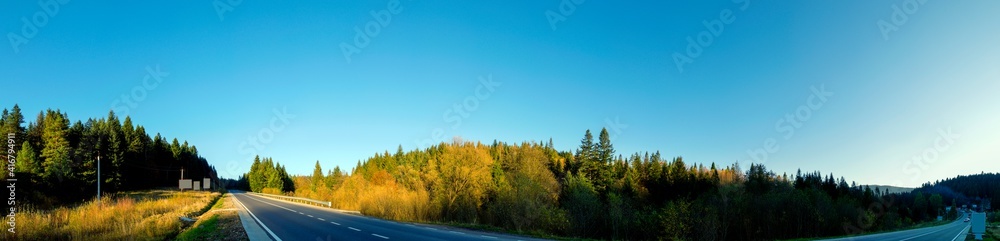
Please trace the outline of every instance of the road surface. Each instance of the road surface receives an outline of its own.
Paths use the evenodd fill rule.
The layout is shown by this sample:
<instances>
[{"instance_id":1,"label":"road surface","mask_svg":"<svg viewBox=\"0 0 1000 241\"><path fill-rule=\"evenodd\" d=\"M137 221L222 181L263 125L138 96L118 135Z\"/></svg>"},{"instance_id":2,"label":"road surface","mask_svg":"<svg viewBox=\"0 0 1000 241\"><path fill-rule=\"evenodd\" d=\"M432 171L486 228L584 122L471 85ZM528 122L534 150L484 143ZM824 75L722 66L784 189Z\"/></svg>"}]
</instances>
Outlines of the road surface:
<instances>
[{"instance_id":1,"label":"road surface","mask_svg":"<svg viewBox=\"0 0 1000 241\"><path fill-rule=\"evenodd\" d=\"M965 240L965 234L969 231L970 223L964 221L967 214L962 214L959 219L951 223L938 226L900 231L868 235L834 239L826 239L829 241L871 241L880 240L917 241L940 241Z\"/></svg>"},{"instance_id":2,"label":"road surface","mask_svg":"<svg viewBox=\"0 0 1000 241\"><path fill-rule=\"evenodd\" d=\"M373 240L377 241L396 240L538 240L533 238L477 231L436 225L416 224L390 221L374 218L342 213L327 208L283 201L249 194L237 191L232 191L233 196L237 201L237 205L247 210L253 220L242 220L248 223L258 225L264 231L255 236L248 228L248 234L252 240L260 239L325 241L330 240Z\"/></svg>"}]
</instances>

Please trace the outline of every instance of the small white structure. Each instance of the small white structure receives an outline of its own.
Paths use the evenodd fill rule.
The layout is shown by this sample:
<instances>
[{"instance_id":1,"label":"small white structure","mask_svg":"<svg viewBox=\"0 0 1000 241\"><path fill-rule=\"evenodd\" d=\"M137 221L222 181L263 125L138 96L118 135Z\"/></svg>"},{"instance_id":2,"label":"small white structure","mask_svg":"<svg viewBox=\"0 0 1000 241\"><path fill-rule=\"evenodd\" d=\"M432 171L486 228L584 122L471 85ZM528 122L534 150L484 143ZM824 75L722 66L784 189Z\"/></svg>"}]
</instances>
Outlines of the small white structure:
<instances>
[{"instance_id":1,"label":"small white structure","mask_svg":"<svg viewBox=\"0 0 1000 241\"><path fill-rule=\"evenodd\" d=\"M211 179L209 178L204 178L202 182L203 188L203 189L207 190L211 189L211 187L210 183Z\"/></svg>"},{"instance_id":2,"label":"small white structure","mask_svg":"<svg viewBox=\"0 0 1000 241\"><path fill-rule=\"evenodd\" d=\"M986 213L973 213L971 220L971 231L975 236L975 240L983 240L983 235L986 229L985 223L986 217Z\"/></svg>"},{"instance_id":3,"label":"small white structure","mask_svg":"<svg viewBox=\"0 0 1000 241\"><path fill-rule=\"evenodd\" d=\"M182 190L188 189L192 189L192 180L188 179L180 179L179 182L179 189Z\"/></svg>"},{"instance_id":4,"label":"small white structure","mask_svg":"<svg viewBox=\"0 0 1000 241\"><path fill-rule=\"evenodd\" d=\"M201 186L199 181L194 181L193 184L193 190L201 190Z\"/></svg>"}]
</instances>

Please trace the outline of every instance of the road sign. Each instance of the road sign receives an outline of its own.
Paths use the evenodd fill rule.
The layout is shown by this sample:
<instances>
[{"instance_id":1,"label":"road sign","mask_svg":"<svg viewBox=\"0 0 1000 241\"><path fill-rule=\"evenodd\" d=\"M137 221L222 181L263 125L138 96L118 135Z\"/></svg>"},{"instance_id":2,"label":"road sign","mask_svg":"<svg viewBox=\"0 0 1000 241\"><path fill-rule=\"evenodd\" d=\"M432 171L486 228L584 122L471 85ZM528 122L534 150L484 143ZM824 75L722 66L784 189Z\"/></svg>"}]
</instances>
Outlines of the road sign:
<instances>
[{"instance_id":1,"label":"road sign","mask_svg":"<svg viewBox=\"0 0 1000 241\"><path fill-rule=\"evenodd\" d=\"M179 182L179 189L181 190L188 189L192 189L192 180L188 179L180 179Z\"/></svg>"},{"instance_id":2,"label":"road sign","mask_svg":"<svg viewBox=\"0 0 1000 241\"><path fill-rule=\"evenodd\" d=\"M971 230L975 236L977 240L982 240L982 236L985 232L986 228L985 224L986 218L986 213L973 213L971 220Z\"/></svg>"}]
</instances>

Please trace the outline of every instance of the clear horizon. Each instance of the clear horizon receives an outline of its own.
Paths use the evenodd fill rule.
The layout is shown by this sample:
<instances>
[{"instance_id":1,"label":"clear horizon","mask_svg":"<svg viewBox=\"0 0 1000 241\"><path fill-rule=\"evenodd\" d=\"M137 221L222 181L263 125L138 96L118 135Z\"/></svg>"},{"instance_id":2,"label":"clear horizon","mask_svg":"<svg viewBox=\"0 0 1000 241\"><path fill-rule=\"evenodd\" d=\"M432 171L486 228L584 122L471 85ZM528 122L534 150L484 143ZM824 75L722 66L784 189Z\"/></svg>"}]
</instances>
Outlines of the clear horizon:
<instances>
[{"instance_id":1,"label":"clear horizon","mask_svg":"<svg viewBox=\"0 0 1000 241\"><path fill-rule=\"evenodd\" d=\"M227 179L247 172L254 154L273 158L295 175L309 175L318 159L325 170L338 166L347 171L376 152L410 150L454 138L485 142L553 141L558 151L576 150L587 128L596 133L607 126L618 155L659 151L667 158L682 156L685 162L720 165L762 163L778 174L819 171L862 184L910 187L951 177L999 170L1000 112L992 111L1000 107L1000 47L1000 32L990 31L1000 19L994 12L1000 3L987 1L952 2L932 1L907 6L908 1L836 3L832 2L786 3L741 1L611 3L594 1L556 1L521 3L437 3L414 1L304 3L146 2L97 3L48 1L0 3L0 25L9 43L0 48L0 104L7 109L18 103L28 123L43 109L60 109L74 121L105 117L110 109L146 127L148 134L189 141Z\"/></svg>"}]
</instances>

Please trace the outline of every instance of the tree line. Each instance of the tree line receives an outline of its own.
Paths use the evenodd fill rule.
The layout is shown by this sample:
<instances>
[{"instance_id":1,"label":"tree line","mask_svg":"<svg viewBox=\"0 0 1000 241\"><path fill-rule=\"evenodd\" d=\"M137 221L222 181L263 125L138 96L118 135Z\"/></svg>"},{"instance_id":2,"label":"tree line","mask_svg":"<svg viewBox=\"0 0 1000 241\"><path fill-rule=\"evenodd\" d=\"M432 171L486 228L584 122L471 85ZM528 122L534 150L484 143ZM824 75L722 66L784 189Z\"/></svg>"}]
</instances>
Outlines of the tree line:
<instances>
[{"instance_id":1,"label":"tree line","mask_svg":"<svg viewBox=\"0 0 1000 241\"><path fill-rule=\"evenodd\" d=\"M66 204L79 202L96 196L97 183L101 181L101 191L107 193L130 190L170 187L176 187L181 176L180 169L185 168L185 178L217 178L215 169L199 154L195 146L174 138L170 142L158 133L151 138L143 126L134 124L128 115L121 122L112 110L106 117L72 122L65 112L50 109L39 112L35 121L24 126L24 118L17 104L10 111L4 109L0 121L0 129L5 137L12 132L15 140L13 147L16 151L14 176L17 180L17 197L35 208L44 209ZM98 179L98 165L100 165L100 179Z\"/></svg>"},{"instance_id":2,"label":"tree line","mask_svg":"<svg viewBox=\"0 0 1000 241\"><path fill-rule=\"evenodd\" d=\"M714 165L689 164L681 157L666 159L658 152L635 153L628 156L617 155L606 130L601 131L596 141L588 129L576 151L556 151L551 139L546 143L525 142L520 144L464 142L442 143L420 150L404 151L400 145L394 154L386 151L359 162L348 174L336 167L325 172L317 160L312 176L295 176L281 184L264 181L284 179L279 170L277 179L273 174L281 165L268 159L258 168L241 177L236 186L282 188L286 194L328 201L336 208L358 210L365 214L394 220L452 222L488 225L519 232L553 234L572 237L610 239L735 240L767 240L848 235L898 229L933 220L938 216L955 217L956 212L945 213L945 207L960 205L969 201L960 191L954 191L946 184L926 185L909 193L890 193L886 190L874 189L818 172L779 175L758 164L753 164L744 172L738 164L722 167Z\"/></svg>"}]
</instances>

